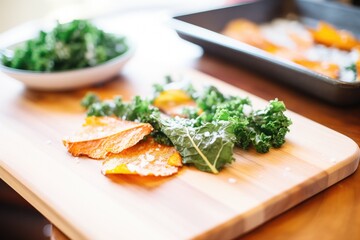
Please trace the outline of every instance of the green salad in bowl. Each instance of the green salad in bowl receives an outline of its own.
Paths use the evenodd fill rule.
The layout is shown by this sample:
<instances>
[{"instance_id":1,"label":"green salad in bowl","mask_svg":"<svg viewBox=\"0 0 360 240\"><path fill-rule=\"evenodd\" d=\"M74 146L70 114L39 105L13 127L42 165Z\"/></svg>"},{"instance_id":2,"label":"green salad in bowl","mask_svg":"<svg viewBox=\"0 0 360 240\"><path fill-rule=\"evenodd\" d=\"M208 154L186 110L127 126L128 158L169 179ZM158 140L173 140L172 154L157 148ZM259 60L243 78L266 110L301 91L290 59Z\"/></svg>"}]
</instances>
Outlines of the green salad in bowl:
<instances>
[{"instance_id":1,"label":"green salad in bowl","mask_svg":"<svg viewBox=\"0 0 360 240\"><path fill-rule=\"evenodd\" d=\"M1 55L2 70L7 74L23 82L30 88L45 89L69 89L93 84L110 78L118 73L120 69L130 57L133 50L133 46L127 37L108 33L100 29L87 20L75 20L62 24L58 23L50 32L40 31L37 37L12 46L2 50Z\"/></svg>"}]
</instances>

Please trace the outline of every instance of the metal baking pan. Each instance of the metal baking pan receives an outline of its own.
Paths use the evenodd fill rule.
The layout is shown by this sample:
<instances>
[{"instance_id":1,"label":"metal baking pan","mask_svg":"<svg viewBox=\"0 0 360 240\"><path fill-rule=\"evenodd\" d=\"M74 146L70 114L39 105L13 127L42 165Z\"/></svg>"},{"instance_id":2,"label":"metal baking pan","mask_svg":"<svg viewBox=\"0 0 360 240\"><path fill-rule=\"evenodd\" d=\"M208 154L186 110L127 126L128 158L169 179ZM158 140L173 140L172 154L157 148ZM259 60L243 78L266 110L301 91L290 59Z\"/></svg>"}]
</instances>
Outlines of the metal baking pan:
<instances>
[{"instance_id":1,"label":"metal baking pan","mask_svg":"<svg viewBox=\"0 0 360 240\"><path fill-rule=\"evenodd\" d=\"M294 15L303 23L308 26L315 26L320 19L334 25L339 28L349 30L358 37L360 36L360 9L333 2L321 2L306 0L261 0L232 6L187 14L177 15L171 19L171 25L176 31L180 37L201 46L205 51L230 60L272 77L281 82L292 86L336 105L350 105L360 103L360 82L353 82L349 83L336 80L317 73L289 61L277 58L266 52L226 36L220 33L228 22L237 18L245 18L257 23L264 23L280 17L286 17L290 15Z\"/></svg>"}]
</instances>

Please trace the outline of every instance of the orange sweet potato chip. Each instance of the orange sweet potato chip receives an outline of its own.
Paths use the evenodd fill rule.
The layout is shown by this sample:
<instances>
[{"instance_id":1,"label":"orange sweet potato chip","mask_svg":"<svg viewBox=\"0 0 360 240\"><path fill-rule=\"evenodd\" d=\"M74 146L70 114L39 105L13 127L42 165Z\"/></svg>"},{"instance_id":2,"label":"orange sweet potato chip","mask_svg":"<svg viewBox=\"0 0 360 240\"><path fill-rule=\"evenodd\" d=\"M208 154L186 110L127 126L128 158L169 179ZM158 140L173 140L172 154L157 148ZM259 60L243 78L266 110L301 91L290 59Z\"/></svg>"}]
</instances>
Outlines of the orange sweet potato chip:
<instances>
[{"instance_id":1,"label":"orange sweet potato chip","mask_svg":"<svg viewBox=\"0 0 360 240\"><path fill-rule=\"evenodd\" d=\"M294 60L294 62L312 70L318 73L322 74L331 78L336 79L340 76L339 75L340 70L338 65L337 64L322 62L306 60L302 59L303 60Z\"/></svg>"},{"instance_id":2,"label":"orange sweet potato chip","mask_svg":"<svg viewBox=\"0 0 360 240\"><path fill-rule=\"evenodd\" d=\"M353 34L347 31L343 30L339 30L334 27L331 25L325 22L320 22L317 28L317 29L311 31L314 39L317 42L325 45L331 47L336 47L340 49L346 50L350 50L359 44L359 43Z\"/></svg>"},{"instance_id":3,"label":"orange sweet potato chip","mask_svg":"<svg viewBox=\"0 0 360 240\"><path fill-rule=\"evenodd\" d=\"M278 47L266 40L261 31L260 27L255 23L251 21L244 19L235 19L227 24L226 28L224 29L223 34L227 36L248 44L258 48L262 49L271 53L277 51Z\"/></svg>"},{"instance_id":4,"label":"orange sweet potato chip","mask_svg":"<svg viewBox=\"0 0 360 240\"><path fill-rule=\"evenodd\" d=\"M82 130L73 136L63 140L63 144L67 147L68 151L74 156L82 156L82 155L97 159L105 158L108 153L118 153L128 148L133 146L141 140L153 130L152 125L145 123L139 123L121 120L122 119L111 117L88 117L83 125Z\"/></svg>"},{"instance_id":5,"label":"orange sweet potato chip","mask_svg":"<svg viewBox=\"0 0 360 240\"><path fill-rule=\"evenodd\" d=\"M121 153L109 155L107 159L103 162L102 171L103 175L114 174L137 174L143 176L167 176L172 175L178 172L178 168L182 166L182 160L180 155L174 147L166 146L157 143L150 137L140 142L134 146L123 151Z\"/></svg>"},{"instance_id":6,"label":"orange sweet potato chip","mask_svg":"<svg viewBox=\"0 0 360 240\"><path fill-rule=\"evenodd\" d=\"M179 89L170 89L172 90L167 90L160 93L155 99L153 104L166 114L172 116L180 116L182 115L182 111L184 107L195 107L196 105L195 101L184 91Z\"/></svg>"}]
</instances>

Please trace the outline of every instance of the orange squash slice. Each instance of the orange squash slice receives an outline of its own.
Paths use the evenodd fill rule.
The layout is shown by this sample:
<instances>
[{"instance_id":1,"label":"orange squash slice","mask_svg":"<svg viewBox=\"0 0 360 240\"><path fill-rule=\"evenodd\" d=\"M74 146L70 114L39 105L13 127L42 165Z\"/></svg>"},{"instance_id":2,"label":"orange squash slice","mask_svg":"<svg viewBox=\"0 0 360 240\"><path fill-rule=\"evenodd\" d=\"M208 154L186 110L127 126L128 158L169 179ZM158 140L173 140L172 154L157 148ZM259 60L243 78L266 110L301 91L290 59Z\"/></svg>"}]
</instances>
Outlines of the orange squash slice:
<instances>
[{"instance_id":1,"label":"orange squash slice","mask_svg":"<svg viewBox=\"0 0 360 240\"><path fill-rule=\"evenodd\" d=\"M331 25L325 22L320 22L318 25L317 29L311 31L314 39L317 43L323 44L330 47L334 47L345 50L350 50L358 45L359 43L356 38L353 34L347 31L343 30L339 30L334 27Z\"/></svg>"},{"instance_id":2,"label":"orange squash slice","mask_svg":"<svg viewBox=\"0 0 360 240\"><path fill-rule=\"evenodd\" d=\"M68 151L74 156L86 156L97 159L105 158L110 153L118 153L128 148L133 146L141 140L147 135L150 134L153 129L151 125L146 123L139 123L121 120L122 119L111 117L88 117L82 127L81 131L74 135L63 140L63 144L67 147Z\"/></svg>"},{"instance_id":3,"label":"orange squash slice","mask_svg":"<svg viewBox=\"0 0 360 240\"><path fill-rule=\"evenodd\" d=\"M312 70L316 72L334 79L336 79L339 77L340 69L338 65L337 64L322 62L306 60L302 59L301 60L297 59L299 60L294 60L294 62Z\"/></svg>"},{"instance_id":4,"label":"orange squash slice","mask_svg":"<svg viewBox=\"0 0 360 240\"><path fill-rule=\"evenodd\" d=\"M154 139L148 137L147 139L140 142L134 146L123 151L121 153L109 155L107 159L103 162L102 171L103 175L116 174L137 174L143 176L167 176L172 175L178 172L178 168L182 166L182 159L180 155L174 147L167 146L156 143Z\"/></svg>"},{"instance_id":5,"label":"orange squash slice","mask_svg":"<svg viewBox=\"0 0 360 240\"><path fill-rule=\"evenodd\" d=\"M163 112L168 115L173 116L182 116L182 110L186 107L195 107L196 105L195 101L184 91L180 89L169 89L171 90L166 90L160 93L155 99L153 105L157 107Z\"/></svg>"}]
</instances>

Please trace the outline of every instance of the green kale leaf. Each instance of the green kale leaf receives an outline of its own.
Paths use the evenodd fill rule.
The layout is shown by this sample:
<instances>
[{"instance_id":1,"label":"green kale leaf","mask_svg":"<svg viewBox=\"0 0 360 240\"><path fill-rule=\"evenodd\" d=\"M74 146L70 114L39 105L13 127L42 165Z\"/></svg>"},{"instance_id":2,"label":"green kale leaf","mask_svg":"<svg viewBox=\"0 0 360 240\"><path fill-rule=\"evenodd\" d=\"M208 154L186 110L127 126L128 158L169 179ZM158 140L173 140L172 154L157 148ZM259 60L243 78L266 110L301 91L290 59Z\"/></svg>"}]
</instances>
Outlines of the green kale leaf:
<instances>
[{"instance_id":1,"label":"green kale leaf","mask_svg":"<svg viewBox=\"0 0 360 240\"><path fill-rule=\"evenodd\" d=\"M233 162L233 150L235 137L232 130L232 126L228 122L224 121L215 122L211 123L207 123L202 126L197 127L193 127L194 121L181 118L167 118L160 120L161 130L171 141L182 156L184 164L189 164L193 165L200 170L216 174L227 164Z\"/></svg>"},{"instance_id":2,"label":"green kale leaf","mask_svg":"<svg viewBox=\"0 0 360 240\"><path fill-rule=\"evenodd\" d=\"M255 147L257 151L263 153L268 152L270 147L280 148L285 141L285 136L288 131L289 133L289 127L292 123L290 119L285 116L284 112L286 108L283 102L276 99L269 102L268 106L264 109L253 112L249 118L250 123L249 124L254 132L256 133L255 137L251 138L252 143Z\"/></svg>"}]
</instances>

